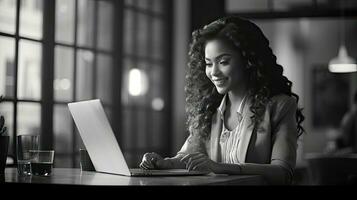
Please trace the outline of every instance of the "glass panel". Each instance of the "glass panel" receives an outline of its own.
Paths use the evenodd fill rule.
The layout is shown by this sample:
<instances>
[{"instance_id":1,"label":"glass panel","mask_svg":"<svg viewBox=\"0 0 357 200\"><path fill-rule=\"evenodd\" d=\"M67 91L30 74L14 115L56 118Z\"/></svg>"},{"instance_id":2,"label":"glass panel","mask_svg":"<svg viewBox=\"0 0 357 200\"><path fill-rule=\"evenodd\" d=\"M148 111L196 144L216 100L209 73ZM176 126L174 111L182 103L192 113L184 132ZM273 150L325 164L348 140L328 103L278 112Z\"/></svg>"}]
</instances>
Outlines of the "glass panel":
<instances>
[{"instance_id":1,"label":"glass panel","mask_svg":"<svg viewBox=\"0 0 357 200\"><path fill-rule=\"evenodd\" d=\"M57 168L72 168L72 154L60 154L56 152L55 151L54 167Z\"/></svg>"},{"instance_id":2,"label":"glass panel","mask_svg":"<svg viewBox=\"0 0 357 200\"><path fill-rule=\"evenodd\" d=\"M21 0L20 21L20 35L26 37L37 39L42 39L43 16L43 0Z\"/></svg>"},{"instance_id":3,"label":"glass panel","mask_svg":"<svg viewBox=\"0 0 357 200\"><path fill-rule=\"evenodd\" d=\"M129 149L133 148L132 142L133 144L132 137L133 130L132 121L132 107L123 107L122 120L123 118L123 137L122 135L123 141L119 143L123 149Z\"/></svg>"},{"instance_id":4,"label":"glass panel","mask_svg":"<svg viewBox=\"0 0 357 200\"><path fill-rule=\"evenodd\" d=\"M91 47L93 46L94 38L94 28L95 30L94 23L94 0L78 0L78 30L77 35L78 41L78 45Z\"/></svg>"},{"instance_id":5,"label":"glass panel","mask_svg":"<svg viewBox=\"0 0 357 200\"><path fill-rule=\"evenodd\" d=\"M56 167L71 167L71 163L72 159L70 155L67 155L72 153L72 119L68 109L66 105L55 105L54 108L54 144L57 158L56 159Z\"/></svg>"},{"instance_id":6,"label":"glass panel","mask_svg":"<svg viewBox=\"0 0 357 200\"><path fill-rule=\"evenodd\" d=\"M20 102L18 103L17 118L17 124L18 126L17 131L17 135L24 134L40 134L41 132L41 108L40 104L36 103Z\"/></svg>"},{"instance_id":7,"label":"glass panel","mask_svg":"<svg viewBox=\"0 0 357 200\"><path fill-rule=\"evenodd\" d=\"M113 39L112 34L113 36L113 4L110 2L103 1L99 1L98 3L99 9L98 18L99 16L98 23L98 48L107 50L111 50L112 49Z\"/></svg>"},{"instance_id":8,"label":"glass panel","mask_svg":"<svg viewBox=\"0 0 357 200\"><path fill-rule=\"evenodd\" d=\"M0 30L1 32L5 32L11 34L15 34L16 20L16 1L14 0L4 0L0 1Z\"/></svg>"},{"instance_id":9,"label":"glass panel","mask_svg":"<svg viewBox=\"0 0 357 200\"><path fill-rule=\"evenodd\" d=\"M149 101L150 101L149 96L151 96L149 93L151 88L150 81L150 74L151 68L150 70L151 65L148 61L142 60L137 65L140 70L141 74L140 75L140 79L141 97L137 99L137 103L141 105L148 105Z\"/></svg>"},{"instance_id":10,"label":"glass panel","mask_svg":"<svg viewBox=\"0 0 357 200\"><path fill-rule=\"evenodd\" d=\"M267 11L268 9L268 5L267 1L257 0L239 0L241 1L233 0L226 0L225 3L225 8L226 12L230 13L239 12L259 11Z\"/></svg>"},{"instance_id":11,"label":"glass panel","mask_svg":"<svg viewBox=\"0 0 357 200\"><path fill-rule=\"evenodd\" d=\"M128 5L134 5L134 0L125 0L125 4Z\"/></svg>"},{"instance_id":12,"label":"glass panel","mask_svg":"<svg viewBox=\"0 0 357 200\"><path fill-rule=\"evenodd\" d=\"M14 76L15 78L14 69L14 62L15 44L15 40L11 38L5 37L1 37L0 35L0 95L2 95L8 97L13 97L14 95Z\"/></svg>"},{"instance_id":13,"label":"glass panel","mask_svg":"<svg viewBox=\"0 0 357 200\"><path fill-rule=\"evenodd\" d=\"M56 42L63 42L73 44L74 40L74 30L75 22L74 24L75 14L75 1L71 0L56 0L56 21L55 32L56 30L55 36Z\"/></svg>"},{"instance_id":14,"label":"glass panel","mask_svg":"<svg viewBox=\"0 0 357 200\"><path fill-rule=\"evenodd\" d=\"M153 28L152 47L151 56L156 59L161 59L164 57L163 52L163 41L165 40L163 35L164 35L163 31L164 31L163 27L163 23L161 19L157 18L154 18L153 24Z\"/></svg>"},{"instance_id":15,"label":"glass panel","mask_svg":"<svg viewBox=\"0 0 357 200\"><path fill-rule=\"evenodd\" d=\"M148 63L142 62L138 63L134 63L133 61L129 59L125 59L124 62L123 80L122 89L122 104L125 105L135 105L133 104L141 105L145 105L146 101L145 95L146 95L149 88L148 71Z\"/></svg>"},{"instance_id":16,"label":"glass panel","mask_svg":"<svg viewBox=\"0 0 357 200\"><path fill-rule=\"evenodd\" d=\"M137 0L137 7L143 9L147 9L149 5L148 6L149 1L147 0Z\"/></svg>"},{"instance_id":17,"label":"glass panel","mask_svg":"<svg viewBox=\"0 0 357 200\"><path fill-rule=\"evenodd\" d=\"M151 0L152 2L152 7L153 11L158 12L163 12L163 3L165 3L161 0Z\"/></svg>"},{"instance_id":18,"label":"glass panel","mask_svg":"<svg viewBox=\"0 0 357 200\"><path fill-rule=\"evenodd\" d=\"M163 98L165 94L163 88L165 84L164 83L165 72L163 66L157 65L156 65L152 67L150 71L150 82L151 86L150 90L151 94L154 98Z\"/></svg>"},{"instance_id":19,"label":"glass panel","mask_svg":"<svg viewBox=\"0 0 357 200\"><path fill-rule=\"evenodd\" d=\"M5 125L8 131L7 130L7 135L10 136L10 141L8 150L9 154L14 155L15 152L13 151L15 150L13 142L14 133L13 128L13 116L14 108L13 103L9 102L4 102L0 103L0 115L4 117L5 121Z\"/></svg>"},{"instance_id":20,"label":"glass panel","mask_svg":"<svg viewBox=\"0 0 357 200\"><path fill-rule=\"evenodd\" d=\"M18 91L18 98L25 99L41 100L41 72L42 50L42 46L40 43L24 40L20 40L19 45L19 58L18 79L18 83L17 87Z\"/></svg>"},{"instance_id":21,"label":"glass panel","mask_svg":"<svg viewBox=\"0 0 357 200\"><path fill-rule=\"evenodd\" d=\"M122 101L122 105L128 105L130 101L129 100L129 94L128 90L129 86L129 73L130 69L134 67L133 64L132 60L125 58L123 62L124 63L123 67L123 71L122 80L123 78L122 84L121 95Z\"/></svg>"},{"instance_id":22,"label":"glass panel","mask_svg":"<svg viewBox=\"0 0 357 200\"><path fill-rule=\"evenodd\" d=\"M142 108L138 110L137 115L135 121L136 124L140 124L140 126L136 126L137 135L136 148L142 148L140 149L147 147L147 145L145 145L149 142L147 141L148 137L148 134L151 132L147 130L148 126L147 119L148 121L147 110L144 108Z\"/></svg>"},{"instance_id":23,"label":"glass panel","mask_svg":"<svg viewBox=\"0 0 357 200\"><path fill-rule=\"evenodd\" d=\"M54 87L54 95L55 101L70 101L72 100L73 88L73 62L74 52L72 48L64 47L60 46L56 46L55 49L55 62Z\"/></svg>"},{"instance_id":24,"label":"glass panel","mask_svg":"<svg viewBox=\"0 0 357 200\"><path fill-rule=\"evenodd\" d=\"M79 168L80 166L79 153L79 149L86 149L84 144L82 140L78 131L77 127L75 125L74 133L75 131L75 147L74 151L75 157L74 166L75 168Z\"/></svg>"},{"instance_id":25,"label":"glass panel","mask_svg":"<svg viewBox=\"0 0 357 200\"><path fill-rule=\"evenodd\" d=\"M112 59L111 57L107 55L99 54L97 58L97 63L98 61L97 68L97 85L96 90L97 98L101 99L103 103L107 104L111 104L112 102L112 75L113 71L112 66Z\"/></svg>"},{"instance_id":26,"label":"glass panel","mask_svg":"<svg viewBox=\"0 0 357 200\"><path fill-rule=\"evenodd\" d=\"M94 74L93 64L94 56L93 52L84 50L79 50L77 56L77 63L76 84L76 100L85 100L92 99L93 95L93 72Z\"/></svg>"},{"instance_id":27,"label":"glass panel","mask_svg":"<svg viewBox=\"0 0 357 200\"><path fill-rule=\"evenodd\" d=\"M137 39L138 43L137 44L137 54L140 56L147 56L148 54L148 44L149 36L148 38L149 30L149 26L148 22L149 16L145 14L139 13L138 14L138 29L137 34L136 32L138 38Z\"/></svg>"},{"instance_id":28,"label":"glass panel","mask_svg":"<svg viewBox=\"0 0 357 200\"><path fill-rule=\"evenodd\" d=\"M134 26L134 12L130 10L126 9L124 12L124 52L127 54L133 54L134 38L134 31L135 33Z\"/></svg>"},{"instance_id":29,"label":"glass panel","mask_svg":"<svg viewBox=\"0 0 357 200\"><path fill-rule=\"evenodd\" d=\"M290 1L282 0L274 0L273 4L274 8L274 10L285 11L286 11L298 8L313 8L313 1L309 0L288 0Z\"/></svg>"},{"instance_id":30,"label":"glass panel","mask_svg":"<svg viewBox=\"0 0 357 200\"><path fill-rule=\"evenodd\" d=\"M160 148L165 147L166 136L163 133L164 128L166 123L164 122L165 116L162 112L152 112L151 121L152 127L152 135L149 137L153 138L150 140L150 144L151 144L153 148Z\"/></svg>"}]
</instances>

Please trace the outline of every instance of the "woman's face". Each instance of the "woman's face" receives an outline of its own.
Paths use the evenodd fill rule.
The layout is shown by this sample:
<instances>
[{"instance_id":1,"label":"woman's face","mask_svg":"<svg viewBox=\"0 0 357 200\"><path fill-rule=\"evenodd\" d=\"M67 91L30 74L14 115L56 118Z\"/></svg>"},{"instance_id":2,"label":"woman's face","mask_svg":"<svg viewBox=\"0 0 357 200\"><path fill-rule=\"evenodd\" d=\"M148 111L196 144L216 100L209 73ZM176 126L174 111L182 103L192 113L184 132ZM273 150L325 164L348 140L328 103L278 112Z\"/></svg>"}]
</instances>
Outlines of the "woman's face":
<instances>
[{"instance_id":1,"label":"woman's face","mask_svg":"<svg viewBox=\"0 0 357 200\"><path fill-rule=\"evenodd\" d=\"M206 66L205 71L207 76L212 82L215 86L219 94L225 94L230 91L241 88L245 84L247 79L245 70L245 66L241 55L239 51L234 49L229 43L221 39L215 39L207 41L205 48L205 58Z\"/></svg>"}]
</instances>

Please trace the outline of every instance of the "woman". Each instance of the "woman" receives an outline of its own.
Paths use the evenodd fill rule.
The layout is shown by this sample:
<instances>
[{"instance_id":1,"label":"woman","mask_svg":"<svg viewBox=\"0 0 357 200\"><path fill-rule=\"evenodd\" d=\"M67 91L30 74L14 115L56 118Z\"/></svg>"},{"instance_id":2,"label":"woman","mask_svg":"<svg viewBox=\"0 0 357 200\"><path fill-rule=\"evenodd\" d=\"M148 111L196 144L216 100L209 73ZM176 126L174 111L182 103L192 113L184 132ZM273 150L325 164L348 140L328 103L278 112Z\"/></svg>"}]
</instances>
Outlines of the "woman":
<instances>
[{"instance_id":1,"label":"woman","mask_svg":"<svg viewBox=\"0 0 357 200\"><path fill-rule=\"evenodd\" d=\"M189 53L190 57L186 79L186 111L188 115L187 123L190 134L183 146L174 158L164 158L155 153L146 153L143 157L140 167L146 169L154 169L185 168L189 170L207 170L214 173L237 174L261 174L269 184L291 184L296 161L297 138L304 132L301 123L305 118L297 107L299 97L291 91L292 83L283 74L283 68L276 63L276 57L269 46L269 42L262 32L253 22L237 17L226 17L215 21L201 29L194 31Z\"/></svg>"}]
</instances>

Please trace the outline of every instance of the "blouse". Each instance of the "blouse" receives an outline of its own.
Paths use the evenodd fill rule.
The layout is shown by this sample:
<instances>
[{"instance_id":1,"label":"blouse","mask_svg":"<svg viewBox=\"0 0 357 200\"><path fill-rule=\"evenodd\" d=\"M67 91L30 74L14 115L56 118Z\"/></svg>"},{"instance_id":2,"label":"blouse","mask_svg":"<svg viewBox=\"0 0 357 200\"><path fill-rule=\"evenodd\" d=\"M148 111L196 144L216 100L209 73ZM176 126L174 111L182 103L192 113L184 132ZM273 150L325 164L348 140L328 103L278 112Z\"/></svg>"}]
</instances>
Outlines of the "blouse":
<instances>
[{"instance_id":1,"label":"blouse","mask_svg":"<svg viewBox=\"0 0 357 200\"><path fill-rule=\"evenodd\" d=\"M247 94L242 100L238 108L237 113L238 123L236 127L232 130L230 130L225 127L225 123L222 123L222 130L219 143L220 143L220 147L221 161L222 163L226 163L235 164L245 162L239 160L239 150L238 146L240 139L241 132L241 128L243 116L243 110L245 103ZM227 95L225 95L221 102L221 103L217 110L223 122L225 121L224 116L224 115L226 108L226 103Z\"/></svg>"}]
</instances>

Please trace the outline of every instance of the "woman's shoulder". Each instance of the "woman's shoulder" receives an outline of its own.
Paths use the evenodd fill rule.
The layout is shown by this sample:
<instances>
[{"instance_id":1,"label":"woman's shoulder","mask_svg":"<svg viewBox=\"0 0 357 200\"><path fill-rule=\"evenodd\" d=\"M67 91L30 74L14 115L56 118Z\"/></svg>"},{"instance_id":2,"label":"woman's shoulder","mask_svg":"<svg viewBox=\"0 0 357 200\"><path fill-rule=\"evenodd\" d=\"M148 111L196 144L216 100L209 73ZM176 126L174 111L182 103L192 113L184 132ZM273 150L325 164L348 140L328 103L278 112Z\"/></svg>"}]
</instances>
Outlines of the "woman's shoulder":
<instances>
[{"instance_id":1,"label":"woman's shoulder","mask_svg":"<svg viewBox=\"0 0 357 200\"><path fill-rule=\"evenodd\" d=\"M273 96L270 101L270 106L273 110L281 112L284 112L284 110L288 110L292 108L296 109L297 107L297 101L295 97L287 95L288 94L280 94Z\"/></svg>"},{"instance_id":2,"label":"woman's shoulder","mask_svg":"<svg viewBox=\"0 0 357 200\"><path fill-rule=\"evenodd\" d=\"M275 96L271 97L271 103L276 104L282 104L291 103L295 103L297 102L295 97L287 95L288 94L279 94L277 95L273 95Z\"/></svg>"}]
</instances>

